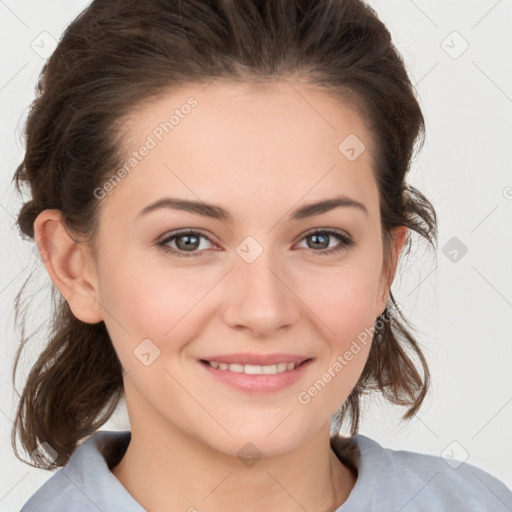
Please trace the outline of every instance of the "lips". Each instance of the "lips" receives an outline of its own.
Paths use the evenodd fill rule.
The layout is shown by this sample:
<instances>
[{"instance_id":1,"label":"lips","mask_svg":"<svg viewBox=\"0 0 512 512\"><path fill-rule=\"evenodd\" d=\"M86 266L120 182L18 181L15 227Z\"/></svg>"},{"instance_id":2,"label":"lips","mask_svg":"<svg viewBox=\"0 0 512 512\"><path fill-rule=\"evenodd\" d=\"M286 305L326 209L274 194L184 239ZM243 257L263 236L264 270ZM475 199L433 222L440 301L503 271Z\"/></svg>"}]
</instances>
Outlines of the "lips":
<instances>
[{"instance_id":1,"label":"lips","mask_svg":"<svg viewBox=\"0 0 512 512\"><path fill-rule=\"evenodd\" d=\"M245 354L239 353L237 354L213 355L209 357L202 358L201 361L229 364L250 365L271 365L283 363L294 363L297 365L311 358L310 356L295 354L280 353L276 354L255 354L247 353Z\"/></svg>"},{"instance_id":2,"label":"lips","mask_svg":"<svg viewBox=\"0 0 512 512\"><path fill-rule=\"evenodd\" d=\"M296 354L229 354L210 357L198 360L201 366L207 370L209 374L217 380L243 391L255 393L266 393L280 390L294 383L304 372L306 367L312 362L313 358Z\"/></svg>"}]
</instances>

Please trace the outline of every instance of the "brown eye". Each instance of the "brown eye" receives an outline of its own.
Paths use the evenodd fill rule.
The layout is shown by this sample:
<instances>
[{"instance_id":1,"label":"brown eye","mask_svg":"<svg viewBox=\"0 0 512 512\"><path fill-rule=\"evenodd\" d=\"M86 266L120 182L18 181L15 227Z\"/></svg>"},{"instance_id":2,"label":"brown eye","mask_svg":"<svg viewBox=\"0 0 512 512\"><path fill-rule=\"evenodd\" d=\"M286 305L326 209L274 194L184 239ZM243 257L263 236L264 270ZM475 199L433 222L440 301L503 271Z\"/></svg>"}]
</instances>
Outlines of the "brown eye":
<instances>
[{"instance_id":1,"label":"brown eye","mask_svg":"<svg viewBox=\"0 0 512 512\"><path fill-rule=\"evenodd\" d=\"M163 251L174 253L182 257L181 253L190 253L183 256L196 256L198 256L200 251L196 254L196 252L200 245L202 239L210 241L208 237L196 231L184 231L175 233L167 237L157 244ZM175 242L176 247L169 246L170 242Z\"/></svg>"}]
</instances>

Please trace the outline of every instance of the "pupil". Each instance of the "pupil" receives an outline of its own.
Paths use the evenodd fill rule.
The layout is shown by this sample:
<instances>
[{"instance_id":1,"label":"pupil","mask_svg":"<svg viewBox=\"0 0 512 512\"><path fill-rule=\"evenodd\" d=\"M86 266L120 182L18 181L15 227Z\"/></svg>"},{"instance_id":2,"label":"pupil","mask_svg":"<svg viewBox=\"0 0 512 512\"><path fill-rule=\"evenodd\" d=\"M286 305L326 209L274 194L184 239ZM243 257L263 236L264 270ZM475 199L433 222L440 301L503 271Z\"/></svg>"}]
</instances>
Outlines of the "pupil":
<instances>
[{"instance_id":1,"label":"pupil","mask_svg":"<svg viewBox=\"0 0 512 512\"><path fill-rule=\"evenodd\" d=\"M197 247L193 247L194 244L198 244L197 243L198 236L188 235L181 235L181 236L177 238L177 244L180 249L195 248ZM180 245L179 241L183 239L187 239L187 241L182 248ZM189 243L190 238L191 239L196 239L196 242Z\"/></svg>"},{"instance_id":2,"label":"pupil","mask_svg":"<svg viewBox=\"0 0 512 512\"><path fill-rule=\"evenodd\" d=\"M323 244L324 243L325 244L327 237L327 235L311 235L312 238L316 241L318 241L319 237L320 239L323 238L324 240ZM322 243L321 240L320 243Z\"/></svg>"}]
</instances>

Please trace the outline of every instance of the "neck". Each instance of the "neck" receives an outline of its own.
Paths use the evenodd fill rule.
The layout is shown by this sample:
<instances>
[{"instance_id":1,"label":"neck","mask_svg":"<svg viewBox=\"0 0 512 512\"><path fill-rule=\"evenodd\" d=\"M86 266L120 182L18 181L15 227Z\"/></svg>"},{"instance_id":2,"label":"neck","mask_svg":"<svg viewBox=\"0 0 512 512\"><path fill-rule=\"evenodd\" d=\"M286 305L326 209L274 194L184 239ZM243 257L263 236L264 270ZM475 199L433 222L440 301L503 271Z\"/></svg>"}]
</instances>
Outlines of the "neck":
<instances>
[{"instance_id":1,"label":"neck","mask_svg":"<svg viewBox=\"0 0 512 512\"><path fill-rule=\"evenodd\" d=\"M283 512L333 512L346 500L355 484L356 477L337 457L330 447L330 424L326 423L303 443L286 452L249 461L232 454L216 449L200 438L197 433L191 433L170 422L155 411L133 389L127 400L131 429L131 440L121 462L110 470L114 475L142 507L151 512L216 512L276 510ZM137 410L138 414L130 414L131 410Z\"/></svg>"},{"instance_id":2,"label":"neck","mask_svg":"<svg viewBox=\"0 0 512 512\"><path fill-rule=\"evenodd\" d=\"M341 463L330 447L328 426L293 452L271 457L265 457L252 464L245 465L237 458L219 452L167 425L166 433L163 437L153 422L153 427L141 429L132 424L132 438L125 454L120 463L112 469L112 473L144 508L153 512L166 511L204 511L215 512L277 510L284 512L296 512L306 510L313 512L332 512L344 503L355 483L356 478L348 468Z\"/></svg>"}]
</instances>

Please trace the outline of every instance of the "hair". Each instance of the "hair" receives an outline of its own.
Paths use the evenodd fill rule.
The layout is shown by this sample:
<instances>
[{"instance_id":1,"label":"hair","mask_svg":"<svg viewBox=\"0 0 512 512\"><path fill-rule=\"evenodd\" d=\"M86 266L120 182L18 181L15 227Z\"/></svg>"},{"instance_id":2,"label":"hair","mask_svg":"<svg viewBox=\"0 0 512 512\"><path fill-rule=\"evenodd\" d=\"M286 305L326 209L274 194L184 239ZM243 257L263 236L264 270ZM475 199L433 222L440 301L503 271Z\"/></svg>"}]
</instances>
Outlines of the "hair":
<instances>
[{"instance_id":1,"label":"hair","mask_svg":"<svg viewBox=\"0 0 512 512\"><path fill-rule=\"evenodd\" d=\"M95 0L68 26L54 52L43 67L25 126L26 152L13 177L18 192L27 185L32 195L18 213L17 225L23 235L34 241L34 220L44 209L59 209L70 232L85 237L95 254L99 222L99 202L93 193L121 163L121 120L144 102L190 83L205 84L215 79L248 83L294 78L322 90L354 107L364 120L372 137L372 169L378 188L385 265L389 262L393 228L403 226L409 228L403 254L410 251L412 230L436 247L437 223L435 209L423 194L405 182L416 144L424 145L425 121L400 54L392 43L390 34L373 9L361 0L104 0ZM78 320L52 284L51 334L29 373L18 404L11 439L16 457L34 467L41 467L34 455L45 442L58 454L44 468L48 469L65 465L75 448L110 418L124 394L123 371L104 323L89 324ZM364 370L353 390L333 418L338 429L349 418L351 434L358 433L361 401L365 393L378 390L389 402L407 407L403 420L414 417L429 390L430 378L427 362L407 320L390 292L388 306L377 319L372 344ZM12 374L14 384L20 355L28 338L23 327ZM23 448L32 455L32 462L21 459L17 446L18 435ZM15 298L16 324L20 311L20 297L26 281ZM383 322L392 305L397 313Z\"/></svg>"}]
</instances>

